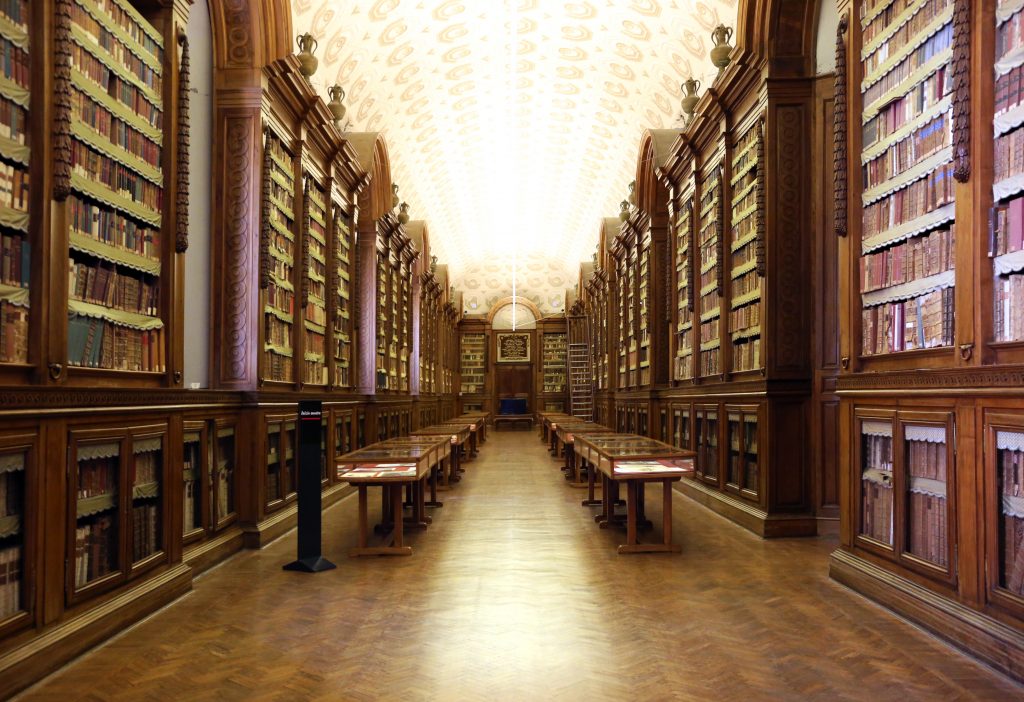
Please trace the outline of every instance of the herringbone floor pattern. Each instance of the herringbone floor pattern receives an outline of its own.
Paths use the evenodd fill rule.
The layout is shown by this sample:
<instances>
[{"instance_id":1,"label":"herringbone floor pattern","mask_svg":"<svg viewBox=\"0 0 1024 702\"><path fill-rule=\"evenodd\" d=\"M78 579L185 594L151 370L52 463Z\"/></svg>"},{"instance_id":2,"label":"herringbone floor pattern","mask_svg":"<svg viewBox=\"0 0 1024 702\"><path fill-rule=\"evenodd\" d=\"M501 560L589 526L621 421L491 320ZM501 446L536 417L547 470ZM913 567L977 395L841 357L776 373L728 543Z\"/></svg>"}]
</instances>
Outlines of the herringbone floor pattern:
<instances>
[{"instance_id":1,"label":"herringbone floor pattern","mask_svg":"<svg viewBox=\"0 0 1024 702\"><path fill-rule=\"evenodd\" d=\"M326 513L325 553L339 569L310 576L280 569L294 554L294 534L259 552L245 552L198 580L189 596L27 691L25 700L563 700L830 700L1021 700L1024 690L826 578L827 556L835 544L825 539L763 541L676 494L675 529L682 555L617 556L615 550L623 535L598 529L533 433L495 431L456 489L446 494L428 532L411 534L412 558L350 559L345 555L356 539L355 500L350 498ZM661 520L654 493L647 503L655 525Z\"/></svg>"}]
</instances>

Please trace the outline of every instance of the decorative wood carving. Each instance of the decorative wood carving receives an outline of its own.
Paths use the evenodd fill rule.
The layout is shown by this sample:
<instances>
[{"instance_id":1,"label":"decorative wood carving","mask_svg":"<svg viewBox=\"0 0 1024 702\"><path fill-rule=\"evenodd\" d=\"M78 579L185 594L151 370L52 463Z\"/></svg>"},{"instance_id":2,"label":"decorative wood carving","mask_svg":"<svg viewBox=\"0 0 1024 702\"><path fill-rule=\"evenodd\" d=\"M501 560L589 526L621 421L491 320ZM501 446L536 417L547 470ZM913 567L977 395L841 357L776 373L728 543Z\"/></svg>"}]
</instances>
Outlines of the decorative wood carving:
<instances>
[{"instance_id":1,"label":"decorative wood carving","mask_svg":"<svg viewBox=\"0 0 1024 702\"><path fill-rule=\"evenodd\" d=\"M306 176L303 183L301 220L302 234L301 255L302 269L300 278L300 294L301 304L303 309L309 304L310 284L309 271L311 267L310 240L311 221L310 204L310 177Z\"/></svg>"},{"instance_id":2,"label":"decorative wood carving","mask_svg":"<svg viewBox=\"0 0 1024 702\"><path fill-rule=\"evenodd\" d=\"M254 237L250 227L252 209L254 204L251 199L254 140L253 116L237 118L229 118L227 126L226 152L230 184L227 190L226 215L227 232L225 251L229 253L225 263L226 286L225 317L227 324L227 339L223 347L225 375L224 381L248 381L248 357L251 344L250 333L250 292Z\"/></svg>"},{"instance_id":3,"label":"decorative wood carving","mask_svg":"<svg viewBox=\"0 0 1024 702\"><path fill-rule=\"evenodd\" d=\"M953 31L952 81L953 101L953 134L954 178L963 184L969 180L971 168L970 164L971 110L970 98L971 88L970 82L971 44L971 0L954 0Z\"/></svg>"},{"instance_id":4,"label":"decorative wood carving","mask_svg":"<svg viewBox=\"0 0 1024 702\"><path fill-rule=\"evenodd\" d=\"M840 19L836 37L836 61L834 91L833 135L834 153L833 173L834 185L834 232L840 236L846 236L848 228L848 213L847 208L848 196L847 83L847 50L845 36L848 26L848 17L845 13Z\"/></svg>"},{"instance_id":5,"label":"decorative wood carving","mask_svg":"<svg viewBox=\"0 0 1024 702\"><path fill-rule=\"evenodd\" d=\"M755 215L756 237L755 247L756 269L757 275L763 278L766 274L766 191L765 125L765 121L763 117L758 123L757 159L756 211Z\"/></svg>"},{"instance_id":6,"label":"decorative wood carving","mask_svg":"<svg viewBox=\"0 0 1024 702\"><path fill-rule=\"evenodd\" d=\"M807 130L803 105L783 105L776 108L776 130L775 134L777 187L773 195L777 205L774 231L781 235L773 238L773 270L778 272L775 298L777 309L786 313L775 315L774 336L775 365L777 369L803 370L806 365L807 351L805 314L800 312L807 307L801 271L805 270L804 257L806 193Z\"/></svg>"},{"instance_id":7,"label":"decorative wood carving","mask_svg":"<svg viewBox=\"0 0 1024 702\"><path fill-rule=\"evenodd\" d=\"M177 218L175 248L175 253L185 253L188 248L189 220L190 147L190 65L188 37L184 31L178 31L178 42L182 47L179 71L177 164L176 213Z\"/></svg>"},{"instance_id":8,"label":"decorative wood carving","mask_svg":"<svg viewBox=\"0 0 1024 702\"><path fill-rule=\"evenodd\" d=\"M269 286L273 263L271 259L270 248L273 237L273 230L270 215L272 205L271 200L271 184L272 164L271 153L266 142L273 138L269 128L264 130L264 142L262 177L261 225L259 251L259 287L266 290Z\"/></svg>"},{"instance_id":9,"label":"decorative wood carving","mask_svg":"<svg viewBox=\"0 0 1024 702\"><path fill-rule=\"evenodd\" d=\"M53 148L54 152L54 199L62 203L70 193L71 163L71 123L72 101L71 76L72 48L71 25L71 0L57 0L55 7L54 90L55 95L54 110Z\"/></svg>"}]
</instances>

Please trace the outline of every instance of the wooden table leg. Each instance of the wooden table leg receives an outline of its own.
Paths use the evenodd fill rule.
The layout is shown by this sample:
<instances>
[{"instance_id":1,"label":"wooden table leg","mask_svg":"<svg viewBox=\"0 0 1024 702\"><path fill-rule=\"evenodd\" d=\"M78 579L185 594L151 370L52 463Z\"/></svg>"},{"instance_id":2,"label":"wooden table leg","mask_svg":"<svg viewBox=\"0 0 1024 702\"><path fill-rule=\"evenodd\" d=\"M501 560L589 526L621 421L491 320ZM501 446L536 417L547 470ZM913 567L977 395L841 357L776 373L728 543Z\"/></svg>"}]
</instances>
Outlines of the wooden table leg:
<instances>
[{"instance_id":1,"label":"wooden table leg","mask_svg":"<svg viewBox=\"0 0 1024 702\"><path fill-rule=\"evenodd\" d=\"M359 547L366 548L368 544L368 497L367 492L368 488L364 485L359 485L357 489L358 493L359 532Z\"/></svg>"},{"instance_id":2,"label":"wooden table leg","mask_svg":"<svg viewBox=\"0 0 1024 702\"><path fill-rule=\"evenodd\" d=\"M633 480L627 480L627 545L635 545L638 543L637 534L637 517L638 505L637 482Z\"/></svg>"},{"instance_id":3,"label":"wooden table leg","mask_svg":"<svg viewBox=\"0 0 1024 702\"><path fill-rule=\"evenodd\" d=\"M587 480L588 498L582 501L582 506L592 506L602 504L602 501L595 499L595 487L596 469L591 463L585 463L588 477Z\"/></svg>"},{"instance_id":4,"label":"wooden table leg","mask_svg":"<svg viewBox=\"0 0 1024 702\"><path fill-rule=\"evenodd\" d=\"M438 475L444 473L444 461L443 460L436 464L431 469L429 474L430 486L430 499L426 506L437 508L443 507L443 503L437 499L438 485Z\"/></svg>"},{"instance_id":5,"label":"wooden table leg","mask_svg":"<svg viewBox=\"0 0 1024 702\"><path fill-rule=\"evenodd\" d=\"M401 483L391 486L392 498L394 511L393 516L393 536L394 534L393 546L401 548L403 545L403 534L404 518L402 510L403 509L401 497L402 491Z\"/></svg>"},{"instance_id":6,"label":"wooden table leg","mask_svg":"<svg viewBox=\"0 0 1024 702\"><path fill-rule=\"evenodd\" d=\"M667 479L662 481L663 493L663 543L667 546L672 544L672 489L670 480Z\"/></svg>"}]
</instances>

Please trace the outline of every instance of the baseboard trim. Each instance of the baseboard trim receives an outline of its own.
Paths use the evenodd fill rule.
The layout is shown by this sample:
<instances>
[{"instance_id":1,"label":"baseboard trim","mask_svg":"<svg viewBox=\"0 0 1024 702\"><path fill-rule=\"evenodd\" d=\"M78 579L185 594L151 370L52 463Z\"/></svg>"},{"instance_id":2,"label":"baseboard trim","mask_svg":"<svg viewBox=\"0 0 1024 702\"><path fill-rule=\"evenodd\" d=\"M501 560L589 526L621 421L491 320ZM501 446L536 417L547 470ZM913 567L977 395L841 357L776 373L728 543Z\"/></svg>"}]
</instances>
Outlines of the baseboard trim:
<instances>
[{"instance_id":1,"label":"baseboard trim","mask_svg":"<svg viewBox=\"0 0 1024 702\"><path fill-rule=\"evenodd\" d=\"M242 525L243 541L245 548L260 549L297 526L297 516L298 506L296 501L288 506L274 513L265 519L253 525ZM326 509L350 494L354 494L356 489L350 485L343 483L338 483L327 488L321 492L322 509Z\"/></svg>"},{"instance_id":2,"label":"baseboard trim","mask_svg":"<svg viewBox=\"0 0 1024 702\"><path fill-rule=\"evenodd\" d=\"M743 527L764 538L815 536L817 532L817 519L811 514L769 513L732 496L713 489L696 480L685 478L678 483L676 489L686 496Z\"/></svg>"},{"instance_id":3,"label":"baseboard trim","mask_svg":"<svg viewBox=\"0 0 1024 702\"><path fill-rule=\"evenodd\" d=\"M187 547L183 554L183 562L193 569L193 576L197 576L243 549L244 545L244 533L237 525L233 525L222 532L191 547Z\"/></svg>"},{"instance_id":4,"label":"baseboard trim","mask_svg":"<svg viewBox=\"0 0 1024 702\"><path fill-rule=\"evenodd\" d=\"M90 649L191 590L192 569L184 564L178 564L110 599L46 630L25 644L0 657L0 699L5 699L33 684Z\"/></svg>"},{"instance_id":5,"label":"baseboard trim","mask_svg":"<svg viewBox=\"0 0 1024 702\"><path fill-rule=\"evenodd\" d=\"M969 655L976 658L1014 679L1024 683L1024 634L990 617L844 550L840 549L831 554L829 574L831 578L889 609L898 615L923 627Z\"/></svg>"}]
</instances>

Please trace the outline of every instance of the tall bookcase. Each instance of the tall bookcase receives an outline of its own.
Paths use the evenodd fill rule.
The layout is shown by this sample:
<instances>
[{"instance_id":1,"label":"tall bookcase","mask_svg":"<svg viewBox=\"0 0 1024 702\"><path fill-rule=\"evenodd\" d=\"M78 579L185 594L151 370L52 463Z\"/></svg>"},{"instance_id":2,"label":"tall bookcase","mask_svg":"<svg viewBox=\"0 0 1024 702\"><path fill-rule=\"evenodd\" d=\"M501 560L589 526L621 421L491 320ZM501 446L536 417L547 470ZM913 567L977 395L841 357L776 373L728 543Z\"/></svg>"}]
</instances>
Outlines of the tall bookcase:
<instances>
[{"instance_id":1,"label":"tall bookcase","mask_svg":"<svg viewBox=\"0 0 1024 702\"><path fill-rule=\"evenodd\" d=\"M1020 675L996 649L1024 656L1024 601L1019 588L1020 556L1017 454L1024 340L1021 335L1022 210L1020 76L1024 58L1024 13L1020 2L967 3L956 0L935 0L896 7L867 2L844 2L839 9L848 29L838 36L847 58L848 120L837 122L837 144L847 144L848 217L838 219L841 301L840 371L835 385L840 399L840 468L845 487L840 549L832 556L831 575L970 649L996 667ZM975 622L965 639L965 622Z\"/></svg>"},{"instance_id":2,"label":"tall bookcase","mask_svg":"<svg viewBox=\"0 0 1024 702\"><path fill-rule=\"evenodd\" d=\"M723 276L725 263L722 258L724 235L723 195L722 173L717 163L712 163L703 169L700 191L696 247L699 253L697 287L699 302L698 309L700 326L698 368L701 377L715 376L722 372L721 318L724 293Z\"/></svg>"},{"instance_id":3,"label":"tall bookcase","mask_svg":"<svg viewBox=\"0 0 1024 702\"><path fill-rule=\"evenodd\" d=\"M376 248L377 262L377 305L376 389L383 392L409 392L410 362L412 350L412 286L413 264L419 253L400 225L393 229L382 222L378 225L378 235Z\"/></svg>"},{"instance_id":4,"label":"tall bookcase","mask_svg":"<svg viewBox=\"0 0 1024 702\"><path fill-rule=\"evenodd\" d=\"M0 274L0 364L28 365L29 359L29 322L32 239L30 235L31 202L29 198L32 146L30 126L31 111L31 10L28 0L19 0L5 4L0 10L0 21L4 28L0 40L5 59L0 80L0 179L5 185L0 192L0 254L4 263Z\"/></svg>"},{"instance_id":5,"label":"tall bookcase","mask_svg":"<svg viewBox=\"0 0 1024 702\"><path fill-rule=\"evenodd\" d=\"M487 335L482 332L463 332L460 336L460 394L465 395L480 395L485 392L487 371Z\"/></svg>"},{"instance_id":6,"label":"tall bookcase","mask_svg":"<svg viewBox=\"0 0 1024 702\"><path fill-rule=\"evenodd\" d=\"M565 393L567 389L567 334L563 332L544 332L542 336L541 348L542 360L542 385L541 392L546 393Z\"/></svg>"},{"instance_id":7,"label":"tall bookcase","mask_svg":"<svg viewBox=\"0 0 1024 702\"><path fill-rule=\"evenodd\" d=\"M761 358L761 283L766 267L763 244L764 224L764 122L758 122L739 137L733 151L730 182L732 215L729 252L730 302L728 332L732 347L731 357L733 373L760 369L763 365Z\"/></svg>"},{"instance_id":8,"label":"tall bookcase","mask_svg":"<svg viewBox=\"0 0 1024 702\"><path fill-rule=\"evenodd\" d=\"M294 154L287 150L282 139L270 126L264 132L263 151L264 155L262 212L264 233L261 282L265 288L262 369L262 376L265 381L291 383L294 378L296 292L295 288L297 203Z\"/></svg>"}]
</instances>

